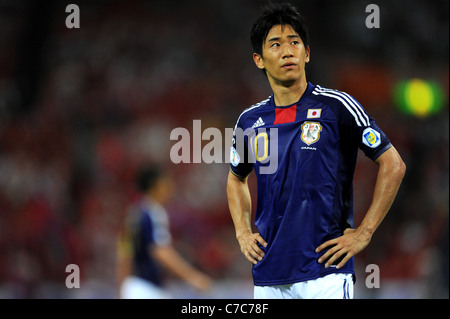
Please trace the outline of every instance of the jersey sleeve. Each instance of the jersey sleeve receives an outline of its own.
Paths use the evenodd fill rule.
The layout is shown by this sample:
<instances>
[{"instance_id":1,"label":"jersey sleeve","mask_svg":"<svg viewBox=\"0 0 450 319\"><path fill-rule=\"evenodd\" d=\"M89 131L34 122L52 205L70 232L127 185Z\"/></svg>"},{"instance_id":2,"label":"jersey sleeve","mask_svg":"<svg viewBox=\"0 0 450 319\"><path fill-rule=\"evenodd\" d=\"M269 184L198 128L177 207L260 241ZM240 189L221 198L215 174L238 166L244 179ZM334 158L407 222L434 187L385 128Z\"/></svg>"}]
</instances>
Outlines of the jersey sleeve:
<instances>
[{"instance_id":1,"label":"jersey sleeve","mask_svg":"<svg viewBox=\"0 0 450 319\"><path fill-rule=\"evenodd\" d=\"M359 130L363 133L359 133L360 139L359 147L365 154L368 157L375 161L375 160L391 147L392 145L385 133L377 126L374 120L370 117L370 126L364 128L364 130Z\"/></svg>"},{"instance_id":2,"label":"jersey sleeve","mask_svg":"<svg viewBox=\"0 0 450 319\"><path fill-rule=\"evenodd\" d=\"M374 161L393 145L383 131L378 126L373 118L371 117L357 100L344 92L345 96L341 113L341 118L345 124L349 127L350 137L364 153L368 157Z\"/></svg>"},{"instance_id":3,"label":"jersey sleeve","mask_svg":"<svg viewBox=\"0 0 450 319\"><path fill-rule=\"evenodd\" d=\"M230 149L230 169L233 174L241 178L245 178L250 174L254 167L249 155L248 148L248 137L245 133L242 126L242 116L240 116L235 126L233 133L232 145Z\"/></svg>"},{"instance_id":4,"label":"jersey sleeve","mask_svg":"<svg viewBox=\"0 0 450 319\"><path fill-rule=\"evenodd\" d=\"M146 213L142 215L141 220L141 224L142 240L144 245L154 244L160 246L166 246L172 243L172 239L169 228L169 222L167 217L164 212L161 212L155 209L150 212L150 214Z\"/></svg>"},{"instance_id":5,"label":"jersey sleeve","mask_svg":"<svg viewBox=\"0 0 450 319\"><path fill-rule=\"evenodd\" d=\"M160 246L166 246L172 244L172 237L170 232L169 221L167 213L164 208L153 209L151 213L153 228L153 239L156 244Z\"/></svg>"}]
</instances>

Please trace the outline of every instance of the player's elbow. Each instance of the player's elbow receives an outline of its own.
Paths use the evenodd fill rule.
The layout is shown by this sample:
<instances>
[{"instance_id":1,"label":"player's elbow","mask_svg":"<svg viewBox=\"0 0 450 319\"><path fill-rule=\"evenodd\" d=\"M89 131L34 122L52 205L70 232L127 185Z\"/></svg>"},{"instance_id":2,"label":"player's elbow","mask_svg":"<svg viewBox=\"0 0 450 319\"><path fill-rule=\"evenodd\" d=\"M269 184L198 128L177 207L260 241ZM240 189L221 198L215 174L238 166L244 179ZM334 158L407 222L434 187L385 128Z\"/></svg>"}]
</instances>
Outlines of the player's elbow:
<instances>
[{"instance_id":1,"label":"player's elbow","mask_svg":"<svg viewBox=\"0 0 450 319\"><path fill-rule=\"evenodd\" d=\"M405 177L406 171L406 165L403 160L400 159L399 170L400 174L403 180L404 175Z\"/></svg>"},{"instance_id":2,"label":"player's elbow","mask_svg":"<svg viewBox=\"0 0 450 319\"><path fill-rule=\"evenodd\" d=\"M394 160L391 162L390 173L396 176L400 181L403 180L404 177L406 173L406 165L405 163L399 155L397 156L396 156Z\"/></svg>"},{"instance_id":3,"label":"player's elbow","mask_svg":"<svg viewBox=\"0 0 450 319\"><path fill-rule=\"evenodd\" d=\"M227 184L230 185L234 183L247 183L247 181L248 177L240 177L232 173L232 172L230 169L228 176Z\"/></svg>"},{"instance_id":4,"label":"player's elbow","mask_svg":"<svg viewBox=\"0 0 450 319\"><path fill-rule=\"evenodd\" d=\"M393 146L391 149L390 149L377 159L377 162L380 166L386 175L399 181L400 182L402 181L406 173L406 165L397 151Z\"/></svg>"}]
</instances>

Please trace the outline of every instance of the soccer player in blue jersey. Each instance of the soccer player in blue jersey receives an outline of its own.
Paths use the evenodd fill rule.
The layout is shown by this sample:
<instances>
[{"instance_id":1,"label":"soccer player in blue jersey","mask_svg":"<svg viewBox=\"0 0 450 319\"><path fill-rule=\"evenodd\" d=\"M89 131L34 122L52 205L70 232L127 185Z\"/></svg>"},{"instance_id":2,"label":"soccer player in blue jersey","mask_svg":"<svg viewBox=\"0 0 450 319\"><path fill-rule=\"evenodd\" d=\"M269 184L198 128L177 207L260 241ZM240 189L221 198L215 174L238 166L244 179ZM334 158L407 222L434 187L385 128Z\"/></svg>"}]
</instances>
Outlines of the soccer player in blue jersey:
<instances>
[{"instance_id":1,"label":"soccer player in blue jersey","mask_svg":"<svg viewBox=\"0 0 450 319\"><path fill-rule=\"evenodd\" d=\"M172 239L169 227L169 220L166 210L163 205L170 199L174 187L172 179L163 171L152 166L143 168L138 172L137 183L142 195L138 202L132 204L126 217L126 222L120 239L119 264L120 298L127 299L166 299L172 296L165 290L163 270L168 270L181 279L200 291L207 291L211 286L213 282L210 277L194 267L178 253L172 244Z\"/></svg>"},{"instance_id":2,"label":"soccer player in blue jersey","mask_svg":"<svg viewBox=\"0 0 450 319\"><path fill-rule=\"evenodd\" d=\"M253 26L251 33L254 64L265 73L273 92L269 98L246 109L239 116L235 127L230 157L230 170L227 183L227 192L229 207L241 251L253 265L254 293L255 298L353 298L354 268L354 256L365 248L392 205L404 175L406 167L400 156L385 134L355 98L346 93L326 88L307 82L304 65L310 61L310 50L307 30L302 17L291 4L277 4L267 8ZM353 227L353 198L352 181L359 148L378 165L378 173L371 203L360 225ZM257 190L257 204L254 226L251 221L251 196L248 185L248 176L253 170L256 174Z\"/></svg>"}]
</instances>

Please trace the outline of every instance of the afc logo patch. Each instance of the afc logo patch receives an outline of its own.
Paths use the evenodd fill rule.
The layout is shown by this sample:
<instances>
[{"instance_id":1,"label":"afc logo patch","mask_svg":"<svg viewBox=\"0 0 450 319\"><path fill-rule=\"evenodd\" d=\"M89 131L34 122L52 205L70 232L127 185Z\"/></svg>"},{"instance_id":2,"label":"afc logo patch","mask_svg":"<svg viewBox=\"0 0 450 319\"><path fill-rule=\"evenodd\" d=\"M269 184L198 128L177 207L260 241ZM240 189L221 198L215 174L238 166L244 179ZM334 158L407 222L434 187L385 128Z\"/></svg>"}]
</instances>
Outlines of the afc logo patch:
<instances>
[{"instance_id":1,"label":"afc logo patch","mask_svg":"<svg viewBox=\"0 0 450 319\"><path fill-rule=\"evenodd\" d=\"M374 148L380 145L381 144L381 140L379 132L371 128L367 128L363 131L362 138L362 142L369 147Z\"/></svg>"},{"instance_id":2,"label":"afc logo patch","mask_svg":"<svg viewBox=\"0 0 450 319\"><path fill-rule=\"evenodd\" d=\"M320 123L316 122L304 122L301 127L302 131L301 136L301 140L308 145L310 145L318 141L320 137L320 133L322 129L322 127Z\"/></svg>"},{"instance_id":3,"label":"afc logo patch","mask_svg":"<svg viewBox=\"0 0 450 319\"><path fill-rule=\"evenodd\" d=\"M240 162L240 157L235 148L233 147L231 147L230 154L230 162L235 168Z\"/></svg>"}]
</instances>

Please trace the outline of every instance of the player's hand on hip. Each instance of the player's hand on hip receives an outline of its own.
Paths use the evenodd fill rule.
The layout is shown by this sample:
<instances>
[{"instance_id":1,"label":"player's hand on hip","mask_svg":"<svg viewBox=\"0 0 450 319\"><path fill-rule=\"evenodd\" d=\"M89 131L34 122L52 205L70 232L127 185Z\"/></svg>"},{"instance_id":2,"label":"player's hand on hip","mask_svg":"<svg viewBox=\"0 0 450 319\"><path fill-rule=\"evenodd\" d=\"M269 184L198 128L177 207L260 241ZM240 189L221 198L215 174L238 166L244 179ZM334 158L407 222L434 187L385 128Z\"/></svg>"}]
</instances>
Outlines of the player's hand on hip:
<instances>
[{"instance_id":1,"label":"player's hand on hip","mask_svg":"<svg viewBox=\"0 0 450 319\"><path fill-rule=\"evenodd\" d=\"M345 257L336 266L338 269L344 266L349 259L357 254L365 248L369 243L371 238L360 232L356 229L347 228L342 236L328 241L316 248L317 254L326 248L331 247L328 251L323 254L318 260L319 263L322 263L326 261L325 267L327 268L331 266L334 262L343 256Z\"/></svg>"},{"instance_id":2,"label":"player's hand on hip","mask_svg":"<svg viewBox=\"0 0 450 319\"><path fill-rule=\"evenodd\" d=\"M259 247L258 243L264 247L268 246L266 242L259 233L249 233L251 232L238 236L238 240L240 245L241 251L247 259L249 261L253 264L257 264L258 261L261 261L264 256L263 250Z\"/></svg>"}]
</instances>

